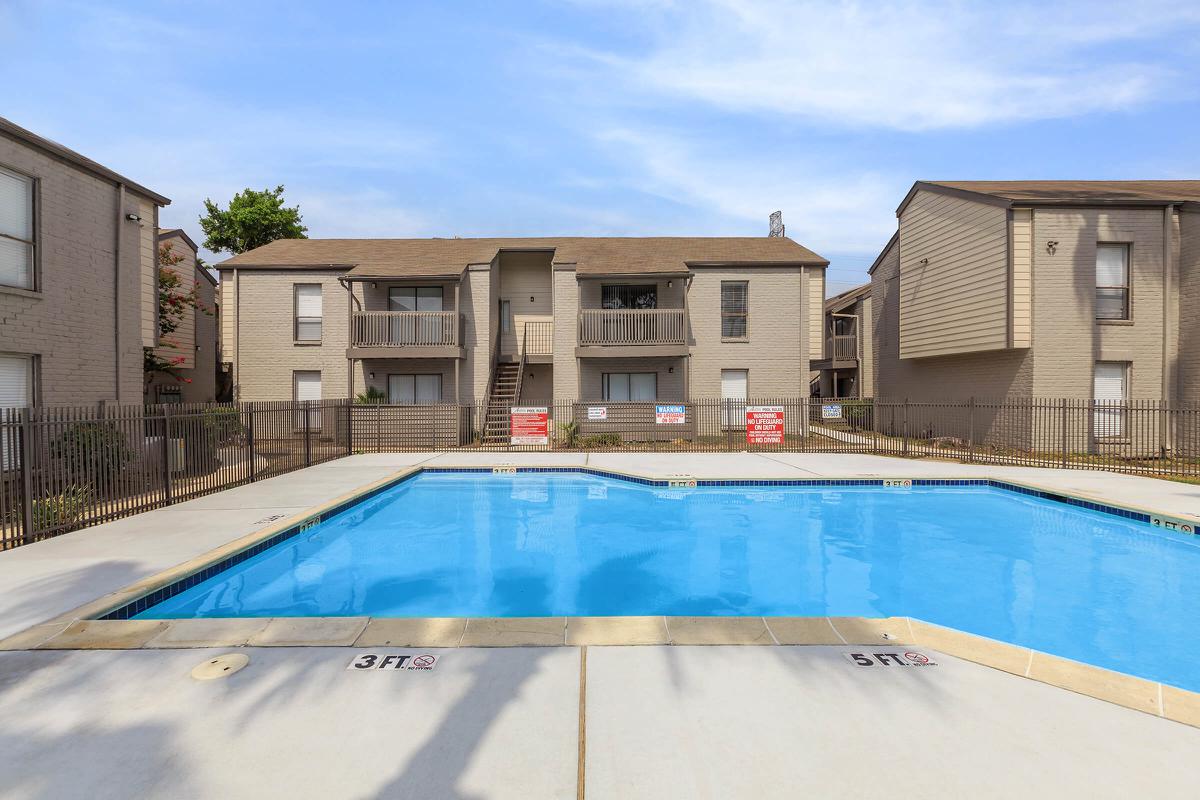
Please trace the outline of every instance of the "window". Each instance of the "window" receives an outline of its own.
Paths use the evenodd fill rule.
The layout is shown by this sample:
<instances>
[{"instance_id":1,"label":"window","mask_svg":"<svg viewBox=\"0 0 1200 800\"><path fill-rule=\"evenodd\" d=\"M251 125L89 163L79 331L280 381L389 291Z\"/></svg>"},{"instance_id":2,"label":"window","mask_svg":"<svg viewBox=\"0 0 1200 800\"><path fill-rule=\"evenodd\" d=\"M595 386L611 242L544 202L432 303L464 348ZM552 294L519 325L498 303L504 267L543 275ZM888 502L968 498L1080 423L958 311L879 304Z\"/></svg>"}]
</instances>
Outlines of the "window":
<instances>
[{"instance_id":1,"label":"window","mask_svg":"<svg viewBox=\"0 0 1200 800\"><path fill-rule=\"evenodd\" d=\"M391 287L388 291L388 311L443 311L443 287L434 286L432 287Z\"/></svg>"},{"instance_id":2,"label":"window","mask_svg":"<svg viewBox=\"0 0 1200 800\"><path fill-rule=\"evenodd\" d=\"M1100 438L1125 436L1125 406L1128 396L1128 380L1129 364L1125 362L1096 362L1094 377L1094 395L1095 405L1093 426L1095 436Z\"/></svg>"},{"instance_id":3,"label":"window","mask_svg":"<svg viewBox=\"0 0 1200 800\"><path fill-rule=\"evenodd\" d=\"M302 342L320 342L322 337L322 288L320 284L295 284L294 289L294 311L295 315L294 336L295 341Z\"/></svg>"},{"instance_id":4,"label":"window","mask_svg":"<svg viewBox=\"0 0 1200 800\"><path fill-rule=\"evenodd\" d=\"M748 301L748 282L721 282L721 331L722 339L745 339L747 335Z\"/></svg>"},{"instance_id":5,"label":"window","mask_svg":"<svg viewBox=\"0 0 1200 800\"><path fill-rule=\"evenodd\" d=\"M15 407L26 407L32 404L33 396L33 379L32 358L28 356L0 354L0 409Z\"/></svg>"},{"instance_id":6,"label":"window","mask_svg":"<svg viewBox=\"0 0 1200 800\"><path fill-rule=\"evenodd\" d=\"M603 373L602 378L602 400L617 402L632 401L636 402L653 401L657 399L657 373Z\"/></svg>"},{"instance_id":7,"label":"window","mask_svg":"<svg viewBox=\"0 0 1200 800\"><path fill-rule=\"evenodd\" d=\"M442 397L442 375L438 374L393 374L388 376L388 402L392 404L405 405L420 405L441 403Z\"/></svg>"},{"instance_id":8,"label":"window","mask_svg":"<svg viewBox=\"0 0 1200 800\"><path fill-rule=\"evenodd\" d=\"M26 356L6 355L0 354L0 421L3 421L7 413L6 409L27 407L33 403L33 358ZM0 431L0 469L5 470L13 469L20 465L17 451L18 440L9 434L14 429L4 426Z\"/></svg>"},{"instance_id":9,"label":"window","mask_svg":"<svg viewBox=\"0 0 1200 800\"><path fill-rule=\"evenodd\" d=\"M0 168L0 284L25 289L34 289L34 259L35 247L33 203L34 193L34 179Z\"/></svg>"},{"instance_id":10,"label":"window","mask_svg":"<svg viewBox=\"0 0 1200 800\"><path fill-rule=\"evenodd\" d=\"M294 371L293 376L293 392L294 400L298 402L321 400L321 371ZM319 407L310 409L308 423L311 428L315 429L320 428L321 412ZM296 428L303 428L305 424L304 416L302 411L297 411L296 418Z\"/></svg>"},{"instance_id":11,"label":"window","mask_svg":"<svg viewBox=\"0 0 1200 800\"><path fill-rule=\"evenodd\" d=\"M1129 247L1125 244L1098 244L1096 262L1096 319L1125 320L1129 319Z\"/></svg>"},{"instance_id":12,"label":"window","mask_svg":"<svg viewBox=\"0 0 1200 800\"><path fill-rule=\"evenodd\" d=\"M637 285L616 284L602 286L602 309L657 309L657 285Z\"/></svg>"},{"instance_id":13,"label":"window","mask_svg":"<svg viewBox=\"0 0 1200 800\"><path fill-rule=\"evenodd\" d=\"M505 334L511 334L513 331L513 321L511 309L511 301L507 299L501 299L500 304L501 332Z\"/></svg>"}]
</instances>

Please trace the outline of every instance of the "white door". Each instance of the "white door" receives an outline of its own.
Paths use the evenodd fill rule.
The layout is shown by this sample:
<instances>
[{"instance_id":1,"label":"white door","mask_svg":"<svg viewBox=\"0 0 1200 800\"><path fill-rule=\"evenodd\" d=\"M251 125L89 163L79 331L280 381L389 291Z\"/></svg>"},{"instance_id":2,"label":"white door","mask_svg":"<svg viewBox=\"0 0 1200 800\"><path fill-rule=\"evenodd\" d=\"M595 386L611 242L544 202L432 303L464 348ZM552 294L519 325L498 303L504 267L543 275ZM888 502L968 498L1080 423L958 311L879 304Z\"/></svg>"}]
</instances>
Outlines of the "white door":
<instances>
[{"instance_id":1,"label":"white door","mask_svg":"<svg viewBox=\"0 0 1200 800\"><path fill-rule=\"evenodd\" d=\"M748 370L721 370L722 422L724 427L744 428L745 414L745 402L747 398Z\"/></svg>"},{"instance_id":2,"label":"white door","mask_svg":"<svg viewBox=\"0 0 1200 800\"><path fill-rule=\"evenodd\" d=\"M0 356L0 422L13 412L5 409L24 408L30 404L32 382L31 377L31 362L29 358L18 356ZM5 427L0 435L0 468L7 470L20 465L16 450L18 442L15 437L10 437L9 428Z\"/></svg>"},{"instance_id":3,"label":"white door","mask_svg":"<svg viewBox=\"0 0 1200 800\"><path fill-rule=\"evenodd\" d=\"M296 371L294 375L294 397L296 401L321 401L321 373L317 371ZM319 429L321 421L321 412L319 408L313 408L309 414L309 426L314 429ZM298 412L296 418L298 428L302 428L304 424L303 414Z\"/></svg>"},{"instance_id":4,"label":"white door","mask_svg":"<svg viewBox=\"0 0 1200 800\"><path fill-rule=\"evenodd\" d=\"M388 310L408 312L440 312L444 310L444 296L443 287L391 287L388 291ZM442 344L442 321L435 317L392 319L390 327L390 344L395 345L428 344Z\"/></svg>"},{"instance_id":5,"label":"white door","mask_svg":"<svg viewBox=\"0 0 1200 800\"><path fill-rule=\"evenodd\" d=\"M1094 434L1097 438L1120 437L1125 435L1125 406L1128 390L1127 382L1128 366L1125 362L1097 362L1095 366L1094 381L1094 398L1095 402L1094 421Z\"/></svg>"}]
</instances>

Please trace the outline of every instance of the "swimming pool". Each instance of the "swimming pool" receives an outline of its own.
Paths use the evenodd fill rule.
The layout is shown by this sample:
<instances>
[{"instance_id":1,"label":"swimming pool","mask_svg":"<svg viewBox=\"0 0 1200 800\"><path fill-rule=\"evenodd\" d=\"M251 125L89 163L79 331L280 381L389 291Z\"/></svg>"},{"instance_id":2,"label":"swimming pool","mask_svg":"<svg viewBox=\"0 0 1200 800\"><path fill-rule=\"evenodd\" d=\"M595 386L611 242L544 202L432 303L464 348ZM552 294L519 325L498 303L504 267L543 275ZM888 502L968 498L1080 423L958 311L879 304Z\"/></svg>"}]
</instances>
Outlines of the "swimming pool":
<instances>
[{"instance_id":1,"label":"swimming pool","mask_svg":"<svg viewBox=\"0 0 1200 800\"><path fill-rule=\"evenodd\" d=\"M425 471L139 612L137 618L333 616L397 617L675 615L908 616L1194 690L1200 689L1200 665L1179 650L1200 614L1200 539L1130 519L979 483L901 488L872 485L735 485L677 489L577 472L523 472L512 475Z\"/></svg>"}]
</instances>

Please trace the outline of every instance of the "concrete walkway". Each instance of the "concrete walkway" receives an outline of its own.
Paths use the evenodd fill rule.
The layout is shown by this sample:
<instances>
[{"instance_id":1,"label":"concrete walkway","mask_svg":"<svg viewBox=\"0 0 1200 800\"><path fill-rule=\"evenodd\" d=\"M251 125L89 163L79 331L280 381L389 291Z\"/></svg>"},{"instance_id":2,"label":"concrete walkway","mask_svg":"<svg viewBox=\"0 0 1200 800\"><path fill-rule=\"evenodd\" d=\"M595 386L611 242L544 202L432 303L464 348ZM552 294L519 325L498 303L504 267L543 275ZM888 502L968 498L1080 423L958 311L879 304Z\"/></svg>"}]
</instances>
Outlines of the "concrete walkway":
<instances>
[{"instance_id":1,"label":"concrete walkway","mask_svg":"<svg viewBox=\"0 0 1200 800\"><path fill-rule=\"evenodd\" d=\"M215 651L0 652L0 796L40 799L272 797L303 798L401 798L690 800L694 798L872 798L894 793L918 797L1190 798L1200 777L1200 731L934 653L936 667L856 667L839 647L676 647L588 647L581 695L581 648L460 649L423 652L439 656L434 671L346 670L356 650L316 648L244 649L250 664L228 678L198 682L188 674ZM415 652L380 648L376 654Z\"/></svg>"},{"instance_id":2,"label":"concrete walkway","mask_svg":"<svg viewBox=\"0 0 1200 800\"><path fill-rule=\"evenodd\" d=\"M240 648L251 663L232 677L200 683L189 671L224 650L50 651L0 652L0 798L277 796L293 797L572 798L582 772L587 798L872 797L894 792L930 797L1193 797L1200 774L1200 730L931 652L936 668L860 668L844 656L853 647L594 647L583 649L577 647L443 650L434 672L347 671L359 648ZM1200 486L1098 472L972 466L861 455L797 454L599 454L417 453L356 456L0 554L0 638L411 465L524 464L592 465L649 475L739 478L900 477L997 477L1181 516L1200 517Z\"/></svg>"}]
</instances>

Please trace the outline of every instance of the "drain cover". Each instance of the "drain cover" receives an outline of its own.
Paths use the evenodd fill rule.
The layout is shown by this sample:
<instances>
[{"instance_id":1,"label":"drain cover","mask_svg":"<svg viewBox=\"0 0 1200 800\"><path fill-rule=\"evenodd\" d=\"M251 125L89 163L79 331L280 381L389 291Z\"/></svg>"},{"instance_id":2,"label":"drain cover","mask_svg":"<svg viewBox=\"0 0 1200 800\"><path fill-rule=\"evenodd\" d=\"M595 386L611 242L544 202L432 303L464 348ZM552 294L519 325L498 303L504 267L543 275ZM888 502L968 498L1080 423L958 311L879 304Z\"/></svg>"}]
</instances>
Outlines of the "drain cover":
<instances>
[{"instance_id":1,"label":"drain cover","mask_svg":"<svg viewBox=\"0 0 1200 800\"><path fill-rule=\"evenodd\" d=\"M206 661L194 667L190 676L197 680L211 680L226 677L242 669L249 661L248 656L238 653L220 655Z\"/></svg>"}]
</instances>

